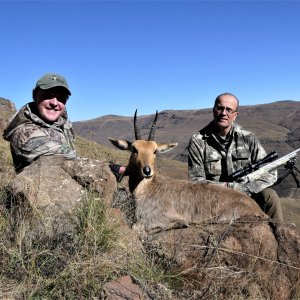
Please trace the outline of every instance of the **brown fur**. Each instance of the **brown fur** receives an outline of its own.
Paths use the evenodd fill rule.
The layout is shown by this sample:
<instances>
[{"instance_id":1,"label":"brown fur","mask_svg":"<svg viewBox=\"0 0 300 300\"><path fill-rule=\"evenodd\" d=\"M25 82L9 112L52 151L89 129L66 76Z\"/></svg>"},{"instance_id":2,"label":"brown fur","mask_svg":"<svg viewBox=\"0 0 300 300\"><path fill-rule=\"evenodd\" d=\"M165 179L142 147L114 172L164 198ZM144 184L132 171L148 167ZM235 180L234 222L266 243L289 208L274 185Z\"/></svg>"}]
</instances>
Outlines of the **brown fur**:
<instances>
[{"instance_id":1,"label":"brown fur","mask_svg":"<svg viewBox=\"0 0 300 300\"><path fill-rule=\"evenodd\" d=\"M132 152L126 172L129 176L129 188L135 199L136 203L136 212L137 222L135 228L139 230L144 230L147 232L157 232L174 228L180 228L187 227L192 224L200 224L204 222L224 222L228 223L249 216L255 216L267 220L268 218L261 210L254 200L246 195L221 185L209 183L198 183L174 179L162 176L155 172L155 151L165 152L173 148L178 144L159 144L153 141L147 141L139 140L132 143L127 141L112 139L110 137L110 141L121 150L128 150ZM146 176L143 169L147 166L150 171Z\"/></svg>"},{"instance_id":2,"label":"brown fur","mask_svg":"<svg viewBox=\"0 0 300 300\"><path fill-rule=\"evenodd\" d=\"M224 222L228 223L249 216L256 216L267 220L267 217L261 210L254 200L244 194L222 186L209 183L196 183L183 180L178 180L165 177L156 175L150 179L143 179L133 193L136 199L137 215L137 219L138 223L142 224L146 231L158 231L167 229L187 227L191 224L197 224L211 222Z\"/></svg>"}]
</instances>

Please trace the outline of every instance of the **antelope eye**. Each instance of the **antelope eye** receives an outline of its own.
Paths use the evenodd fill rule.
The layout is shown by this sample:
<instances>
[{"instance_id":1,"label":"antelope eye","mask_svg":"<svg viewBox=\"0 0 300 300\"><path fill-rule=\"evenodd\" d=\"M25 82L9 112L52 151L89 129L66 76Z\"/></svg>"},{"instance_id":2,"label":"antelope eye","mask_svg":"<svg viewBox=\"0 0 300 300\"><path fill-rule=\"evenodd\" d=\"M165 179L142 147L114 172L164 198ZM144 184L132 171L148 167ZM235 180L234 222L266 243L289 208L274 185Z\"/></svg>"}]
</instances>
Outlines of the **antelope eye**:
<instances>
[{"instance_id":1,"label":"antelope eye","mask_svg":"<svg viewBox=\"0 0 300 300\"><path fill-rule=\"evenodd\" d=\"M155 150L154 153L155 156L157 154L157 150Z\"/></svg>"}]
</instances>

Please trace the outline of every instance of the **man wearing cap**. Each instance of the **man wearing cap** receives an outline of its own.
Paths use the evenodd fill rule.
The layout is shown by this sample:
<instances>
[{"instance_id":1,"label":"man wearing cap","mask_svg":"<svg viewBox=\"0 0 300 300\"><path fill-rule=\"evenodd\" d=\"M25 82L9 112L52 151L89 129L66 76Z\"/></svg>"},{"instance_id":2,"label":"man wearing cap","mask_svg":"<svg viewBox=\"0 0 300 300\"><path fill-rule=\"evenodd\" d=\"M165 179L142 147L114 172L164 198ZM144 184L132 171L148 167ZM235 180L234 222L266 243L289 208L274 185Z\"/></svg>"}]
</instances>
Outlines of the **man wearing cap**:
<instances>
[{"instance_id":1,"label":"man wearing cap","mask_svg":"<svg viewBox=\"0 0 300 300\"><path fill-rule=\"evenodd\" d=\"M42 155L62 155L68 159L74 159L76 156L76 151L74 145L75 138L71 123L67 116L66 107L67 100L71 94L66 80L62 75L50 73L41 77L37 82L33 92L33 102L28 103L19 110L11 119L3 134L4 139L10 142L12 156L14 165L16 172L20 172L25 167Z\"/></svg>"}]
</instances>

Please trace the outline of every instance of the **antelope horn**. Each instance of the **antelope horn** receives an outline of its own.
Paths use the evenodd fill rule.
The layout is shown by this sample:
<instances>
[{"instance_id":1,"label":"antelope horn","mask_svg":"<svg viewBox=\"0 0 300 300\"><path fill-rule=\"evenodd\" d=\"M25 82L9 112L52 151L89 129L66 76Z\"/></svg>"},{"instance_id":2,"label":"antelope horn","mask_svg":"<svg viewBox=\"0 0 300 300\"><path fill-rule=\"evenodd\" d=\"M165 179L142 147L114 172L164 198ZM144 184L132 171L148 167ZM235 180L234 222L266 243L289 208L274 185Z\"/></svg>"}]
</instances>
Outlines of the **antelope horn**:
<instances>
[{"instance_id":1,"label":"antelope horn","mask_svg":"<svg viewBox=\"0 0 300 300\"><path fill-rule=\"evenodd\" d=\"M136 121L137 117L136 116L137 112L137 108L134 115L134 126L135 138L136 140L140 140L142 139L140 133L139 129L137 125L137 119Z\"/></svg>"},{"instance_id":2,"label":"antelope horn","mask_svg":"<svg viewBox=\"0 0 300 300\"><path fill-rule=\"evenodd\" d=\"M155 131L156 123L158 116L158 111L156 111L155 119L154 120L151 128L150 131L148 139L148 141L154 141L154 137Z\"/></svg>"}]
</instances>

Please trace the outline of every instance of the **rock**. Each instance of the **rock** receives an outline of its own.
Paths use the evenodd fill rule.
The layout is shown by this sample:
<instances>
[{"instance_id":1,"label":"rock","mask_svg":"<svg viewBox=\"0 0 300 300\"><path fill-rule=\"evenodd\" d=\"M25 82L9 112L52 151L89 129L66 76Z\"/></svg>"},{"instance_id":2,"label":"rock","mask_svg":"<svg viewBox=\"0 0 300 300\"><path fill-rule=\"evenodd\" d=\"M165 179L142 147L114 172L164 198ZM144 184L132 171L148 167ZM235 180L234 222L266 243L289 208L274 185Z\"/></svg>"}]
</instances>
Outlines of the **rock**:
<instances>
[{"instance_id":1,"label":"rock","mask_svg":"<svg viewBox=\"0 0 300 300\"><path fill-rule=\"evenodd\" d=\"M11 180L6 188L10 202L5 204L13 210L19 208L16 212L24 214L29 213L35 216L34 221L28 219L28 225L31 229L30 239L38 238L42 236L49 238L72 235L76 221L74 222L76 215L75 213L78 206L86 198L89 191L98 192L100 200L109 205L116 187L116 182L115 178L108 167L103 163L87 159L65 160L59 156L43 156L25 168Z\"/></svg>"},{"instance_id":2,"label":"rock","mask_svg":"<svg viewBox=\"0 0 300 300\"><path fill-rule=\"evenodd\" d=\"M80 185L85 188L87 188L92 191L96 191L99 195L104 201L107 206L111 207L112 202L114 193L117 189L117 185L115 177L108 166L108 164L100 161L86 158L81 158L74 160L63 160L61 167L64 170Z\"/></svg>"},{"instance_id":3,"label":"rock","mask_svg":"<svg viewBox=\"0 0 300 300\"><path fill-rule=\"evenodd\" d=\"M138 285L134 284L130 276L123 276L118 279L105 284L104 287L104 292L107 300L140 300L144 299L142 290L140 289Z\"/></svg>"},{"instance_id":4,"label":"rock","mask_svg":"<svg viewBox=\"0 0 300 300\"><path fill-rule=\"evenodd\" d=\"M0 133L5 128L7 124L9 119L16 111L15 105L11 101L0 97Z\"/></svg>"}]
</instances>

